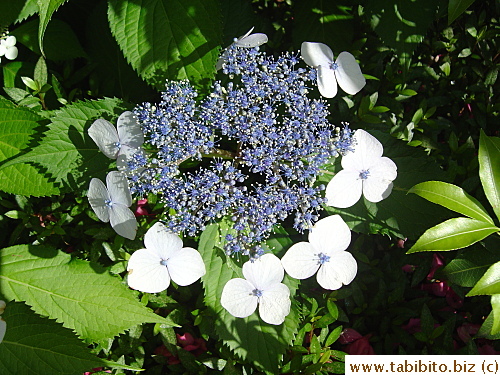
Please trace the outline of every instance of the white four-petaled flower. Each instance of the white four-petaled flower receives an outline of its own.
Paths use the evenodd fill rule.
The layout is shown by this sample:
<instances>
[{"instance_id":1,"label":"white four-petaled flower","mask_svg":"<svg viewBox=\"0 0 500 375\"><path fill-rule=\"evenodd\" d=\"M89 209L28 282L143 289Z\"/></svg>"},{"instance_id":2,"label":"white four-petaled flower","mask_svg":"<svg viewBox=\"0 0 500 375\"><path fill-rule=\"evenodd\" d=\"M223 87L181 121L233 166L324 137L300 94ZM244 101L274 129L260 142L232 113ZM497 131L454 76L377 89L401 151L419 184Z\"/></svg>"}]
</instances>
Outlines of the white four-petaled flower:
<instances>
[{"instance_id":1,"label":"white four-petaled flower","mask_svg":"<svg viewBox=\"0 0 500 375\"><path fill-rule=\"evenodd\" d=\"M117 168L121 171L127 171L127 160L131 158L137 152L142 152L141 146L144 142L144 135L133 113L128 110L120 115L117 121L117 129L110 122L103 119L99 119L94 122L88 130L89 135L97 145L100 150L108 157L112 159L117 159Z\"/></svg>"},{"instance_id":2,"label":"white four-petaled flower","mask_svg":"<svg viewBox=\"0 0 500 375\"><path fill-rule=\"evenodd\" d=\"M221 298L221 304L232 316L243 318L252 314L259 304L259 314L262 320L267 323L277 325L281 324L290 311L290 290L285 284L281 283L284 276L284 272L283 267L279 259L274 255L269 253L262 256L257 260L247 262L243 265L242 270L244 278L237 278L229 280L224 287Z\"/></svg>"},{"instance_id":3,"label":"white four-petaled flower","mask_svg":"<svg viewBox=\"0 0 500 375\"><path fill-rule=\"evenodd\" d=\"M180 286L186 286L192 284L205 274L205 266L199 252L193 248L187 247L183 247L183 243L180 237L173 233L169 232L165 226L161 223L157 221L146 233L144 239L145 249L141 249L134 252L129 260L127 268L129 272L128 279L128 283L131 288L144 292L151 293L158 293L168 288L171 279Z\"/></svg>"},{"instance_id":4,"label":"white four-petaled flower","mask_svg":"<svg viewBox=\"0 0 500 375\"><path fill-rule=\"evenodd\" d=\"M351 240L351 234L347 225L339 215L332 215L318 221L312 228L308 237L309 242L300 242L294 245L286 252L281 261L286 272L292 277L298 279L305 279L310 277L317 272L317 281L323 288L333 290L339 289L343 285L349 284L354 278L357 272L357 264L354 258L349 252L345 251L349 245Z\"/></svg>"},{"instance_id":5,"label":"white four-petaled flower","mask_svg":"<svg viewBox=\"0 0 500 375\"><path fill-rule=\"evenodd\" d=\"M342 157L341 164L343 169L336 174L328 184L325 193L327 200L327 205L340 208L346 208L355 204L363 194L368 201L376 203L384 199L390 195L393 185L392 181L397 177L397 166L391 159L382 156L383 152L383 146L377 139L362 129L357 129L354 135L355 145L355 150Z\"/></svg>"},{"instance_id":6,"label":"white four-petaled flower","mask_svg":"<svg viewBox=\"0 0 500 375\"><path fill-rule=\"evenodd\" d=\"M239 47L250 48L257 47L263 44L267 43L268 39L267 34L259 33L251 34L254 28L253 26L246 34L238 38L235 38L233 44ZM219 70L222 68L223 64L226 60L227 56L227 49L225 49L223 53L219 59L216 65L216 69Z\"/></svg>"},{"instance_id":7,"label":"white four-petaled flower","mask_svg":"<svg viewBox=\"0 0 500 375\"><path fill-rule=\"evenodd\" d=\"M137 222L133 213L129 208L132 203L131 194L128 185L127 178L121 172L115 171L107 173L106 181L106 185L99 179L93 178L90 183L89 190L87 195L91 206L100 220L104 222L111 222L111 226L119 235L132 240L135 238L137 229Z\"/></svg>"},{"instance_id":8,"label":"white four-petaled flower","mask_svg":"<svg viewBox=\"0 0 500 375\"><path fill-rule=\"evenodd\" d=\"M360 91L365 86L366 81L357 62L352 54L348 52L341 52L335 62L332 50L326 45L322 43L307 42L303 42L301 46L301 56L308 65L317 68L317 78L318 88L322 96L328 98L333 98L337 93L337 83L347 93L353 95Z\"/></svg>"},{"instance_id":9,"label":"white four-petaled flower","mask_svg":"<svg viewBox=\"0 0 500 375\"><path fill-rule=\"evenodd\" d=\"M12 60L16 59L18 55L18 50L16 46L15 47L16 41L16 37L12 35L10 36L9 36L4 39L0 40L0 57L4 55L7 59Z\"/></svg>"}]
</instances>

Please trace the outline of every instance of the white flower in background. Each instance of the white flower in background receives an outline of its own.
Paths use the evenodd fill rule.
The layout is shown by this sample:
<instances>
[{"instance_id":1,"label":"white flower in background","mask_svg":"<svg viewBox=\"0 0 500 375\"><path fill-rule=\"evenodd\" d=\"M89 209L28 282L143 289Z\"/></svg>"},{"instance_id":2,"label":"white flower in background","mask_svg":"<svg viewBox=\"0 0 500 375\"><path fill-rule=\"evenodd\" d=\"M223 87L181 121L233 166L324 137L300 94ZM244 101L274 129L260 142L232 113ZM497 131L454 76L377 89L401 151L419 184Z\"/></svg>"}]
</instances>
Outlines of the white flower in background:
<instances>
[{"instance_id":1,"label":"white flower in background","mask_svg":"<svg viewBox=\"0 0 500 375\"><path fill-rule=\"evenodd\" d=\"M6 332L6 323L0 316L0 343L2 342ZM5 301L1 300L0 301L0 315L4 312L6 305Z\"/></svg>"},{"instance_id":2,"label":"white flower in background","mask_svg":"<svg viewBox=\"0 0 500 375\"><path fill-rule=\"evenodd\" d=\"M328 184L325 193L327 200L327 205L340 208L346 208L355 204L360 198L362 194L368 201L376 203L384 199L390 195L393 187L392 181L397 177L397 166L392 160L386 157L382 157L383 151L383 146L377 139L364 130L358 129L354 135L355 150L342 157L341 164L343 169L336 174Z\"/></svg>"},{"instance_id":3,"label":"white flower in background","mask_svg":"<svg viewBox=\"0 0 500 375\"><path fill-rule=\"evenodd\" d=\"M317 78L318 88L322 96L328 98L333 98L337 93L337 83L347 93L353 95L360 91L365 86L366 81L357 62L352 54L348 52L341 52L335 62L332 50L326 45L322 43L307 42L303 42L301 46L301 55L305 62L310 66L317 68Z\"/></svg>"},{"instance_id":4,"label":"white flower in background","mask_svg":"<svg viewBox=\"0 0 500 375\"><path fill-rule=\"evenodd\" d=\"M8 36L4 39L0 40L0 57L4 55L7 59L12 60L16 59L18 55L18 50L16 46L15 47L16 41L16 37L11 35L12 36Z\"/></svg>"},{"instance_id":5,"label":"white flower in background","mask_svg":"<svg viewBox=\"0 0 500 375\"><path fill-rule=\"evenodd\" d=\"M305 279L310 277L317 272L317 280L321 287L331 290L335 290L350 283L356 275L357 271L357 264L354 258L349 252L345 251L349 245L351 240L351 234L347 225L339 215L332 215L318 221L311 229L308 238L309 242L300 242L294 245L286 252L281 261L286 272L292 277L298 279Z\"/></svg>"},{"instance_id":6,"label":"white flower in background","mask_svg":"<svg viewBox=\"0 0 500 375\"><path fill-rule=\"evenodd\" d=\"M206 273L205 266L199 252L193 248L187 247L183 247L183 243L180 237L173 233L169 232L165 226L161 223L157 222L145 233L144 243L146 248L135 251L130 258L128 264L127 269L129 273L128 278L128 285L132 288L143 292L152 293L157 293L166 289L170 284L170 280L181 286L186 286L192 284Z\"/></svg>"},{"instance_id":7,"label":"white flower in background","mask_svg":"<svg viewBox=\"0 0 500 375\"><path fill-rule=\"evenodd\" d=\"M107 174L106 181L106 186L100 179L94 178L91 180L87 196L90 204L99 219L104 222L111 222L111 226L119 235L132 240L135 238L137 230L137 222L133 213L129 208L132 203L131 195L125 175L117 171L112 171Z\"/></svg>"},{"instance_id":8,"label":"white flower in background","mask_svg":"<svg viewBox=\"0 0 500 375\"><path fill-rule=\"evenodd\" d=\"M224 287L221 298L221 305L232 315L236 317L243 318L252 314L259 304L259 314L262 320L267 323L277 325L281 324L289 313L291 304L289 288L281 282L284 276L284 272L283 267L279 259L274 255L269 253L262 256L257 260L246 262L242 268L243 275L246 279L239 278L235 278L228 281Z\"/></svg>"},{"instance_id":9,"label":"white flower in background","mask_svg":"<svg viewBox=\"0 0 500 375\"><path fill-rule=\"evenodd\" d=\"M254 28L253 26L246 34L238 38L234 38L233 44L239 47L250 48L257 47L263 44L267 43L268 39L267 34L259 33L251 34ZM219 59L216 65L216 69L219 70L221 69L227 57L227 49L225 49L222 55Z\"/></svg>"},{"instance_id":10,"label":"white flower in background","mask_svg":"<svg viewBox=\"0 0 500 375\"><path fill-rule=\"evenodd\" d=\"M117 167L119 171L127 171L127 159L131 159L136 152L142 152L141 146L144 142L144 135L133 113L128 110L120 115L117 121L117 129L110 122L103 119L98 119L92 124L88 130L89 135L97 145L100 150L108 157L112 159L117 159Z\"/></svg>"}]
</instances>

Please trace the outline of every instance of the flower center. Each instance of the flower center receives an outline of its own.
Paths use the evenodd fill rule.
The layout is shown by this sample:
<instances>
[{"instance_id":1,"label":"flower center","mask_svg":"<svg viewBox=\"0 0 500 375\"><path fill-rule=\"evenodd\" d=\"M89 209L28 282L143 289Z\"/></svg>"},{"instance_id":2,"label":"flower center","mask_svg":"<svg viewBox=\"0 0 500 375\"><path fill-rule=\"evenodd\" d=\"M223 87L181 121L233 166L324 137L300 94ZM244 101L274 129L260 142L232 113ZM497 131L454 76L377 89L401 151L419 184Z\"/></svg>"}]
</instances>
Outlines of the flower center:
<instances>
[{"instance_id":1,"label":"flower center","mask_svg":"<svg viewBox=\"0 0 500 375\"><path fill-rule=\"evenodd\" d=\"M335 70L337 70L339 66L338 65L337 63L333 62L330 64L330 69Z\"/></svg>"},{"instance_id":2,"label":"flower center","mask_svg":"<svg viewBox=\"0 0 500 375\"><path fill-rule=\"evenodd\" d=\"M113 204L113 203L111 199L106 199L108 200L104 200L106 201L104 202L107 207L111 208Z\"/></svg>"},{"instance_id":3,"label":"flower center","mask_svg":"<svg viewBox=\"0 0 500 375\"><path fill-rule=\"evenodd\" d=\"M359 178L363 180L365 180L369 177L369 173L370 174L368 170L362 170L359 174Z\"/></svg>"},{"instance_id":4,"label":"flower center","mask_svg":"<svg viewBox=\"0 0 500 375\"><path fill-rule=\"evenodd\" d=\"M121 148L121 144L118 140L117 142L114 142L113 144L116 148L120 149Z\"/></svg>"},{"instance_id":5,"label":"flower center","mask_svg":"<svg viewBox=\"0 0 500 375\"><path fill-rule=\"evenodd\" d=\"M252 292L253 295L257 297L261 297L262 295L262 291L258 289L254 289Z\"/></svg>"},{"instance_id":6,"label":"flower center","mask_svg":"<svg viewBox=\"0 0 500 375\"><path fill-rule=\"evenodd\" d=\"M327 255L323 253L319 253L321 254L318 254L318 262L319 264L323 264L330 261L330 256Z\"/></svg>"},{"instance_id":7,"label":"flower center","mask_svg":"<svg viewBox=\"0 0 500 375\"><path fill-rule=\"evenodd\" d=\"M162 259L160 262L161 265L163 266L167 266L167 260Z\"/></svg>"}]
</instances>

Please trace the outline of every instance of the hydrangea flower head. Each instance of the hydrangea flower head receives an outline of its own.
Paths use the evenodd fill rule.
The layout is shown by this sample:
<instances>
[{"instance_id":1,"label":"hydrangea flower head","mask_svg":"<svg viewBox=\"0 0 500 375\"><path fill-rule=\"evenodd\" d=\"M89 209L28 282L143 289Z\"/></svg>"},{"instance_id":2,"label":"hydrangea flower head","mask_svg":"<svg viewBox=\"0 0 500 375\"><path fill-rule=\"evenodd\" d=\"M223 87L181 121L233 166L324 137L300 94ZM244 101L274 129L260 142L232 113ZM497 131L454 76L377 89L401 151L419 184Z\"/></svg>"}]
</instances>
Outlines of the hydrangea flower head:
<instances>
[{"instance_id":1,"label":"hydrangea flower head","mask_svg":"<svg viewBox=\"0 0 500 375\"><path fill-rule=\"evenodd\" d=\"M88 130L89 135L97 145L100 150L108 157L112 159L117 159L117 166L120 171L126 171L130 169L127 164L134 154L138 152L141 153L141 147L144 142L144 135L133 113L128 110L120 115L117 121L117 129L110 122L103 119L97 119Z\"/></svg>"},{"instance_id":2,"label":"hydrangea flower head","mask_svg":"<svg viewBox=\"0 0 500 375\"><path fill-rule=\"evenodd\" d=\"M325 195L329 206L341 208L346 208L355 204L363 194L368 201L376 203L384 199L390 195L393 185L392 181L397 177L397 166L391 159L382 156L383 152L383 146L377 139L362 129L357 129L354 135L354 138L356 143L354 151L343 156L341 162L343 169L336 174L328 184L326 190Z\"/></svg>"},{"instance_id":3,"label":"hydrangea flower head","mask_svg":"<svg viewBox=\"0 0 500 375\"><path fill-rule=\"evenodd\" d=\"M235 278L228 281L224 287L221 298L221 305L232 315L236 317L243 318L251 315L259 305L259 314L262 320L267 323L277 325L281 324L289 313L291 304L289 288L281 282L284 276L284 272L283 267L280 261L275 255L269 253L262 256L257 260L245 262L242 269L244 278Z\"/></svg>"},{"instance_id":4,"label":"hydrangea flower head","mask_svg":"<svg viewBox=\"0 0 500 375\"><path fill-rule=\"evenodd\" d=\"M361 70L353 55L348 52L341 52L335 62L332 50L326 45L322 43L307 42L303 42L301 48L301 55L307 65L317 68L317 78L318 88L322 96L329 98L333 98L337 93L337 83L347 93L353 95L360 91L365 86L366 81L361 72Z\"/></svg>"},{"instance_id":5,"label":"hydrangea flower head","mask_svg":"<svg viewBox=\"0 0 500 375\"><path fill-rule=\"evenodd\" d=\"M166 289L170 284L170 280L181 286L186 286L192 284L205 274L205 266L199 252L193 248L187 247L183 247L183 243L180 237L169 231L162 223L157 222L145 233L144 243L146 248L135 251L130 258L127 268L129 273L128 278L128 283L131 288L144 292L151 293L157 293Z\"/></svg>"},{"instance_id":6,"label":"hydrangea flower head","mask_svg":"<svg viewBox=\"0 0 500 375\"><path fill-rule=\"evenodd\" d=\"M104 222L111 222L111 226L119 235L132 240L135 238L137 229L137 222L133 213L129 208L132 203L131 195L125 175L117 171L112 171L107 174L106 179L106 186L101 180L94 178L91 180L87 196L90 204L99 219Z\"/></svg>"},{"instance_id":7,"label":"hydrangea flower head","mask_svg":"<svg viewBox=\"0 0 500 375\"><path fill-rule=\"evenodd\" d=\"M357 272L357 264L354 258L349 252L345 251L349 245L351 240L351 234L347 225L339 215L332 215L320 220L314 225L309 234L309 242L300 242L292 246L283 257L281 261L286 272L292 277L298 279L305 279L310 277L317 272L317 281L323 288L333 290L339 289L343 285L349 284L354 278Z\"/></svg>"},{"instance_id":8,"label":"hydrangea flower head","mask_svg":"<svg viewBox=\"0 0 500 375\"><path fill-rule=\"evenodd\" d=\"M16 37L12 35L8 36L4 39L0 40L0 57L4 55L7 59L12 60L16 59L18 55L18 50L16 46Z\"/></svg>"}]
</instances>

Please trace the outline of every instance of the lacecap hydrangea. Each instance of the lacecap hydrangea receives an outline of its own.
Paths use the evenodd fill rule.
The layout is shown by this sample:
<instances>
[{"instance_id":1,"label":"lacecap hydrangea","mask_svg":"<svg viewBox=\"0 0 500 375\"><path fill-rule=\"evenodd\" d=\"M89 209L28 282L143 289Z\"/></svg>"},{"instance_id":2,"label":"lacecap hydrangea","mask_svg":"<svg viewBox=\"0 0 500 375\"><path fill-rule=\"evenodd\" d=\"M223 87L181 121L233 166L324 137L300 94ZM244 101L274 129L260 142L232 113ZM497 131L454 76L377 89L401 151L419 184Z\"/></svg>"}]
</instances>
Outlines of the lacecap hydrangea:
<instances>
[{"instance_id":1,"label":"lacecap hydrangea","mask_svg":"<svg viewBox=\"0 0 500 375\"><path fill-rule=\"evenodd\" d=\"M275 58L262 53L258 48L241 48L234 44L226 49L222 72L227 76L223 83L217 80L206 98L198 100L196 91L187 81L167 82L160 104L143 103L135 108L134 113L144 133L146 153L138 153L129 161L127 174L131 182L131 191L142 196L152 193L157 194L169 209L165 224L172 231L192 236L203 230L207 224L224 217L231 223L225 238L225 249L228 254L242 254L258 258L264 251L260 244L270 235L274 226L291 216L298 231L309 229L319 218L319 212L325 202L323 195L324 186L315 182L321 168L333 158L351 149L351 132L348 127L337 128L328 122L328 105L323 99L310 99L307 94L316 83L316 68L300 67L300 60L296 55L287 53Z\"/></svg>"}]
</instances>

